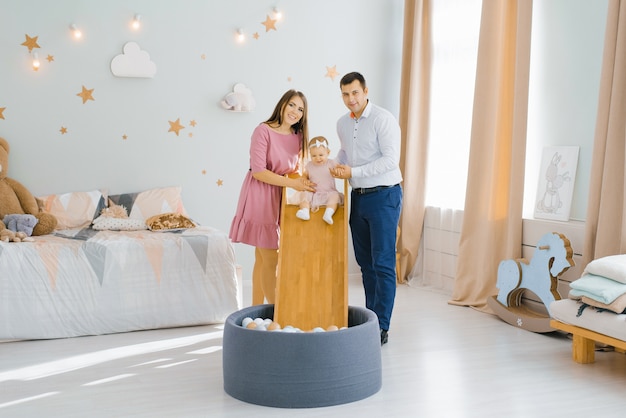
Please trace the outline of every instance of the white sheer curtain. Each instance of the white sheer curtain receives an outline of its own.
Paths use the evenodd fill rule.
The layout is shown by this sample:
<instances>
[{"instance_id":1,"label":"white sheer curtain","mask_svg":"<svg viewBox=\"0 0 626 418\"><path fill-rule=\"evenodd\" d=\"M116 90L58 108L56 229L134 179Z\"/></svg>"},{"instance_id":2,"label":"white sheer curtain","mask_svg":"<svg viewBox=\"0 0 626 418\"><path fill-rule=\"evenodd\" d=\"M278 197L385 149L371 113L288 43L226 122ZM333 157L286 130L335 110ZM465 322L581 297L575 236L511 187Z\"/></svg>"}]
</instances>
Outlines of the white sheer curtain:
<instances>
[{"instance_id":1,"label":"white sheer curtain","mask_svg":"<svg viewBox=\"0 0 626 418\"><path fill-rule=\"evenodd\" d=\"M431 80L429 145L426 196L426 205L443 208L460 209L464 208L470 138L478 43L480 25L482 0L433 0L432 5L432 44L433 50Z\"/></svg>"},{"instance_id":2,"label":"white sheer curtain","mask_svg":"<svg viewBox=\"0 0 626 418\"><path fill-rule=\"evenodd\" d=\"M473 102L482 0L432 0L430 4L431 10L430 28L432 53L431 58L428 110L428 151L425 202L426 206L423 233L417 260L407 279L412 285L432 287L452 292L460 226L464 206L471 131Z\"/></svg>"}]
</instances>

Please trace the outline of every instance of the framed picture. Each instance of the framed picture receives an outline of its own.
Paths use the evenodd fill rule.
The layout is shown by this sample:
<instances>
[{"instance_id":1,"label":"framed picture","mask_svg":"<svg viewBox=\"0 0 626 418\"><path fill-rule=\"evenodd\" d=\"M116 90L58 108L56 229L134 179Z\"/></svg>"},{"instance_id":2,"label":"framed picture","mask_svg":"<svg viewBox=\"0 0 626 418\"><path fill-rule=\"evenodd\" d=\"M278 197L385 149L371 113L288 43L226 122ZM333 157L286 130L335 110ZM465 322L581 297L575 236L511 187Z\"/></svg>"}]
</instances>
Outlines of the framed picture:
<instances>
[{"instance_id":1,"label":"framed picture","mask_svg":"<svg viewBox=\"0 0 626 418\"><path fill-rule=\"evenodd\" d=\"M568 221L569 219L579 152L579 146L546 146L543 150L538 183L536 200L534 212L534 217L538 218L563 221Z\"/></svg>"}]
</instances>

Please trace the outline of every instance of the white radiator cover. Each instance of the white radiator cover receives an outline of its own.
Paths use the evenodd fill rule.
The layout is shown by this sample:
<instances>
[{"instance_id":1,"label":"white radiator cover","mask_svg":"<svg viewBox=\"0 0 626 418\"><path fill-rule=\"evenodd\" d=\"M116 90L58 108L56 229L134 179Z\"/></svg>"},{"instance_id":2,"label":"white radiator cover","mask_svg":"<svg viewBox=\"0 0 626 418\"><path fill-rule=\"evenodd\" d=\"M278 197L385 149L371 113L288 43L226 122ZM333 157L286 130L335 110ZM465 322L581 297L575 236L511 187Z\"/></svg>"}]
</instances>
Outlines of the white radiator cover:
<instances>
[{"instance_id":1,"label":"white radiator cover","mask_svg":"<svg viewBox=\"0 0 626 418\"><path fill-rule=\"evenodd\" d=\"M430 207L426 207L423 232L417 261L409 279L409 285L426 287L452 295L457 264L459 240L463 219L463 211ZM522 257L531 260L536 244L543 235L549 232L559 232L569 239L574 253L574 260L576 264L560 276L558 290L562 298L566 298L569 291L569 283L580 276L584 268L581 264L585 223L578 221L572 221L566 222L536 219L524 219L522 227ZM524 302L536 310L544 312L543 306L531 292L526 292Z\"/></svg>"}]
</instances>

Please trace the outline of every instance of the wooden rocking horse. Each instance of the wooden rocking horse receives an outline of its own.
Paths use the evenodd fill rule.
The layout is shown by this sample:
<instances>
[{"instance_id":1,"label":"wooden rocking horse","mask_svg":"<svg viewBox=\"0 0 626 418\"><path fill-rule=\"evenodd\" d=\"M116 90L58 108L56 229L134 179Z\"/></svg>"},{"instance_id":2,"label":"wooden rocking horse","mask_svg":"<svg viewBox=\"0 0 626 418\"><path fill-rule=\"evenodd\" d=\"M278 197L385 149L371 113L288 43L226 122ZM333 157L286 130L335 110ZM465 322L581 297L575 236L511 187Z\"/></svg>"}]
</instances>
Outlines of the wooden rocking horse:
<instances>
[{"instance_id":1,"label":"wooden rocking horse","mask_svg":"<svg viewBox=\"0 0 626 418\"><path fill-rule=\"evenodd\" d=\"M487 303L496 314L507 323L530 331L543 333L555 330L549 325L550 317L531 310L521 303L524 290L532 291L540 300L549 312L550 303L561 298L557 288L559 276L575 264L573 260L573 251L569 240L563 235L559 233L547 233L539 240L534 254L530 262L525 259L511 259L501 261L498 268L497 285L499 291L498 295L488 298Z\"/></svg>"}]
</instances>

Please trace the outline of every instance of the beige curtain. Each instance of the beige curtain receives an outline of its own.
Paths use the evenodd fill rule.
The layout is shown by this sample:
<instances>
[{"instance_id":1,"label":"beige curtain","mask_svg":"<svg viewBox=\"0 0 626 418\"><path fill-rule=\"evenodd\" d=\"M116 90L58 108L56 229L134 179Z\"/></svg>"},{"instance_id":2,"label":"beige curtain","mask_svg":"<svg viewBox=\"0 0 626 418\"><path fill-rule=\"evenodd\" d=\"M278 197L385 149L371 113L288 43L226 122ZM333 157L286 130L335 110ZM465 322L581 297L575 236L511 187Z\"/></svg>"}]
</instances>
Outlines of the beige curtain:
<instances>
[{"instance_id":1,"label":"beige curtain","mask_svg":"<svg viewBox=\"0 0 626 418\"><path fill-rule=\"evenodd\" d=\"M626 253L625 179L626 175L625 161L626 123L626 1L610 0L607 20L601 77L598 109L592 161L583 258L584 265L594 259L609 255Z\"/></svg>"},{"instance_id":2,"label":"beige curtain","mask_svg":"<svg viewBox=\"0 0 626 418\"><path fill-rule=\"evenodd\" d=\"M463 227L461 231L457 269L451 304L469 306L488 312L487 297L497 294L496 282L498 265L501 260L521 257L522 216L530 52L532 9L532 0L484 0L481 17L468 175Z\"/></svg>"},{"instance_id":3,"label":"beige curtain","mask_svg":"<svg viewBox=\"0 0 626 418\"><path fill-rule=\"evenodd\" d=\"M401 82L401 92L399 121L402 133L402 144L400 165L403 173L403 207L400 222L400 237L398 243L398 250L400 254L400 267L399 282L405 282L416 261L422 232L425 204L425 195L429 98L431 41L430 30L430 0L405 0L403 52Z\"/></svg>"}]
</instances>

